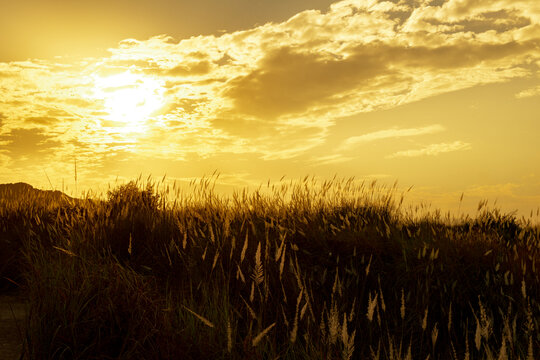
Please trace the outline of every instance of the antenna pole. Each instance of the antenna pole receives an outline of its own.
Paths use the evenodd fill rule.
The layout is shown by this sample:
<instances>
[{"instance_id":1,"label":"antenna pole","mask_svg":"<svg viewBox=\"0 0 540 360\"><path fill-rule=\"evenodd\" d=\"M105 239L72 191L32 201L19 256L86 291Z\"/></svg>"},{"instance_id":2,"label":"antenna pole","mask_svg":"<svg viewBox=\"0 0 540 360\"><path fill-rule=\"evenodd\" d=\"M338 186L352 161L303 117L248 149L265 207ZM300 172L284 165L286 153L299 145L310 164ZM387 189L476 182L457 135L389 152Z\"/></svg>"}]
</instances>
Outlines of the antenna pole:
<instances>
[{"instance_id":1,"label":"antenna pole","mask_svg":"<svg viewBox=\"0 0 540 360\"><path fill-rule=\"evenodd\" d=\"M79 196L78 195L78 191L77 174L77 160L75 156L74 163L74 174L75 186L76 190L75 193L75 197Z\"/></svg>"}]
</instances>

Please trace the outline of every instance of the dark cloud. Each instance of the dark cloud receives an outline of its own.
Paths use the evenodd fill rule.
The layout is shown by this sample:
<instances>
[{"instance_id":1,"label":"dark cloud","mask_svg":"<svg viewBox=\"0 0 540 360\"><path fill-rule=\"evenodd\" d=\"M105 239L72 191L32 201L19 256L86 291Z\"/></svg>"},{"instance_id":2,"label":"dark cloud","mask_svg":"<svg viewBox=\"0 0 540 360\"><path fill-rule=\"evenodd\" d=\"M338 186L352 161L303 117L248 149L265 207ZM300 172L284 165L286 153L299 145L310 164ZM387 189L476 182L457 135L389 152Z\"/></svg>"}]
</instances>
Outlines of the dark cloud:
<instances>
[{"instance_id":1,"label":"dark cloud","mask_svg":"<svg viewBox=\"0 0 540 360\"><path fill-rule=\"evenodd\" d=\"M34 105L33 108L41 113L46 114L43 116L60 118L71 117L74 115L62 109L55 107L50 107L42 105ZM52 103L55 102L64 102L64 103L68 102L68 99L57 98L51 97L38 97L37 99Z\"/></svg>"},{"instance_id":2,"label":"dark cloud","mask_svg":"<svg viewBox=\"0 0 540 360\"><path fill-rule=\"evenodd\" d=\"M203 86L206 85L211 85L217 83L224 83L228 80L225 78L207 78L199 81L195 81L192 83Z\"/></svg>"},{"instance_id":3,"label":"dark cloud","mask_svg":"<svg viewBox=\"0 0 540 360\"><path fill-rule=\"evenodd\" d=\"M201 60L208 58L208 54L204 53L200 51L196 51L188 54L186 55L194 59Z\"/></svg>"},{"instance_id":4,"label":"dark cloud","mask_svg":"<svg viewBox=\"0 0 540 360\"><path fill-rule=\"evenodd\" d=\"M288 113L300 112L306 110L309 106L334 95L344 90L358 86L381 74L388 72L387 66L378 54L367 54L359 53L342 60L327 57L317 53L300 53L289 47L285 47L271 53L262 61L259 68L246 76L238 77L229 82L230 88L224 93L234 100L237 110L243 113L255 115L262 118L272 118Z\"/></svg>"},{"instance_id":5,"label":"dark cloud","mask_svg":"<svg viewBox=\"0 0 540 360\"><path fill-rule=\"evenodd\" d=\"M445 0L432 0L429 5L432 6L442 6L447 1ZM414 7L414 1L410 1L410 0L408 1L409 5L413 5Z\"/></svg>"},{"instance_id":6,"label":"dark cloud","mask_svg":"<svg viewBox=\"0 0 540 360\"><path fill-rule=\"evenodd\" d=\"M59 109L55 109L55 108L53 109L49 109L47 112L47 116L54 117L69 117L73 116L72 114L66 111Z\"/></svg>"},{"instance_id":7,"label":"dark cloud","mask_svg":"<svg viewBox=\"0 0 540 360\"><path fill-rule=\"evenodd\" d=\"M16 160L23 157L31 157L33 160L53 153L61 147L61 142L54 140L54 137L45 133L42 129L36 128L30 129L16 128L18 129L13 129L8 133L0 136L0 142L7 144L0 145L0 151L4 151L11 157Z\"/></svg>"},{"instance_id":8,"label":"dark cloud","mask_svg":"<svg viewBox=\"0 0 540 360\"><path fill-rule=\"evenodd\" d=\"M26 124L27 123L39 125L52 125L58 122L58 119L53 117L29 117L25 119Z\"/></svg>"},{"instance_id":9,"label":"dark cloud","mask_svg":"<svg viewBox=\"0 0 540 360\"><path fill-rule=\"evenodd\" d=\"M464 41L456 44L436 47L419 46L415 47L402 47L376 42L350 48L350 57L342 58L328 54L300 52L292 48L285 47L271 53L260 63L258 68L249 74L229 81L225 95L233 99L237 111L265 119L272 119L284 114L299 113L307 110L310 106L330 101L340 94L350 90L373 86L375 78L382 76L395 78L400 73L402 79L407 78L407 68L421 68L431 71L451 70L460 68L469 69L482 63L526 54L540 47L540 39L519 43L514 41L500 44L475 44Z\"/></svg>"},{"instance_id":10,"label":"dark cloud","mask_svg":"<svg viewBox=\"0 0 540 360\"><path fill-rule=\"evenodd\" d=\"M393 62L407 66L441 70L455 68L468 68L479 64L483 62L494 60L499 60L510 56L515 57L539 48L540 44L540 40L533 40L520 43L514 41L500 44L473 44L464 42L453 45L442 46L433 48L423 46L419 47L404 48L396 47L382 47L380 50L386 52L387 61Z\"/></svg>"},{"instance_id":11,"label":"dark cloud","mask_svg":"<svg viewBox=\"0 0 540 360\"><path fill-rule=\"evenodd\" d=\"M233 58L229 55L226 53L218 60L213 62L216 64L220 66L226 65L230 64L234 62L234 58Z\"/></svg>"},{"instance_id":12,"label":"dark cloud","mask_svg":"<svg viewBox=\"0 0 540 360\"><path fill-rule=\"evenodd\" d=\"M8 71L0 71L0 78L10 78L17 77L17 73L16 72Z\"/></svg>"}]
</instances>

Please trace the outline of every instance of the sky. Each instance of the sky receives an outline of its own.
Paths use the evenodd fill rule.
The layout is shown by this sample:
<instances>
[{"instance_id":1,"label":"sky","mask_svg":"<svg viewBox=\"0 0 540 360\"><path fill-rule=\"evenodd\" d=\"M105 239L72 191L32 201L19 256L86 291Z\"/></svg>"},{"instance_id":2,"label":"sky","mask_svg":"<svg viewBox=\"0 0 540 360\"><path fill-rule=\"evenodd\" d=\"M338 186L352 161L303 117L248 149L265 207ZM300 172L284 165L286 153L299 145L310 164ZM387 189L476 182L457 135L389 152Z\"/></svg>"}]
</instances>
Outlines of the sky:
<instances>
[{"instance_id":1,"label":"sky","mask_svg":"<svg viewBox=\"0 0 540 360\"><path fill-rule=\"evenodd\" d=\"M97 1L37 0L15 1L0 1L0 183L24 181L38 187L81 191L149 175L185 182L219 171L219 186L235 188L312 175L320 179L347 178L391 184L395 181L404 189L414 186L408 197L444 210L475 211L479 201L486 199L503 210L528 215L540 206L540 4L539 0L360 0L326 1L208 0L192 2L165 0Z\"/></svg>"}]
</instances>

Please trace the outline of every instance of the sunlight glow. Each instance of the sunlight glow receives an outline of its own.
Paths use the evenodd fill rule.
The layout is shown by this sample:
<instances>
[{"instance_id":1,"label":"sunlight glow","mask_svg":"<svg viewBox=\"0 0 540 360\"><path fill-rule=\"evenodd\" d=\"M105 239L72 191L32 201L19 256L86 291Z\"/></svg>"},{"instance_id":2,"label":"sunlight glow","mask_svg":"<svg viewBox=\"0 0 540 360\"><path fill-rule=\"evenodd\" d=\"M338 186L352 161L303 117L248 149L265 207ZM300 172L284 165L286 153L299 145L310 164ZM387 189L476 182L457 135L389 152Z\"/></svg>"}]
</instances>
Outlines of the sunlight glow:
<instances>
[{"instance_id":1,"label":"sunlight glow","mask_svg":"<svg viewBox=\"0 0 540 360\"><path fill-rule=\"evenodd\" d=\"M164 104L164 89L161 81L127 71L126 72L105 77L95 77L94 97L104 102L105 109L109 115L106 120L122 123L122 131L127 132L141 132L145 130L149 118L157 113Z\"/></svg>"}]
</instances>

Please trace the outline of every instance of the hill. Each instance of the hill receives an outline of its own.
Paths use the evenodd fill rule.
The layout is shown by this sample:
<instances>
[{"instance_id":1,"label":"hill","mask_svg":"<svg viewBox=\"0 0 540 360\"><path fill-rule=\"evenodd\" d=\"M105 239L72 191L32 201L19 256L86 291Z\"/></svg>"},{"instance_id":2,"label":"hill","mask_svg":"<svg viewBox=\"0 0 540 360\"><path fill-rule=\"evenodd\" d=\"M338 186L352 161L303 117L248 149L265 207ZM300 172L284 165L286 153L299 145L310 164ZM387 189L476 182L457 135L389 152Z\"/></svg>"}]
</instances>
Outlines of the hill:
<instances>
[{"instance_id":1,"label":"hill","mask_svg":"<svg viewBox=\"0 0 540 360\"><path fill-rule=\"evenodd\" d=\"M26 200L37 201L35 200L62 202L73 202L75 199L58 190L41 190L35 188L29 184L21 182L17 183L0 184L0 201L16 201L18 202Z\"/></svg>"}]
</instances>

